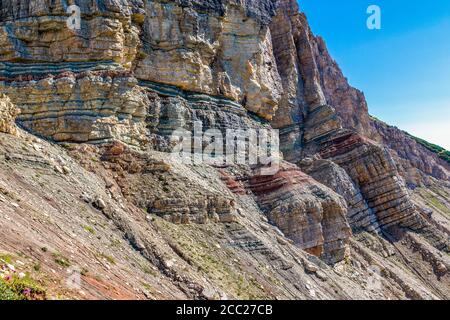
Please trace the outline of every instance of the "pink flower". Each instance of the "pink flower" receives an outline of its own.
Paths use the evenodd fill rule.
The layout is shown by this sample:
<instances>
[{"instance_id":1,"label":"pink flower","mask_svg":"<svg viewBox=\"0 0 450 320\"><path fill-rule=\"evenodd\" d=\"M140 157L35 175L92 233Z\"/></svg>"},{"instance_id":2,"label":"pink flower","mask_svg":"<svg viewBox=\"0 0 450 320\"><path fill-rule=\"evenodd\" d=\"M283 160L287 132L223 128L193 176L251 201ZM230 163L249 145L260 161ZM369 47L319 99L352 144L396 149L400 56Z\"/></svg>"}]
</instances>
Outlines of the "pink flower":
<instances>
[{"instance_id":1,"label":"pink flower","mask_svg":"<svg viewBox=\"0 0 450 320\"><path fill-rule=\"evenodd\" d=\"M22 293L24 293L22 294L28 297L31 295L31 289L29 288L25 288Z\"/></svg>"}]
</instances>

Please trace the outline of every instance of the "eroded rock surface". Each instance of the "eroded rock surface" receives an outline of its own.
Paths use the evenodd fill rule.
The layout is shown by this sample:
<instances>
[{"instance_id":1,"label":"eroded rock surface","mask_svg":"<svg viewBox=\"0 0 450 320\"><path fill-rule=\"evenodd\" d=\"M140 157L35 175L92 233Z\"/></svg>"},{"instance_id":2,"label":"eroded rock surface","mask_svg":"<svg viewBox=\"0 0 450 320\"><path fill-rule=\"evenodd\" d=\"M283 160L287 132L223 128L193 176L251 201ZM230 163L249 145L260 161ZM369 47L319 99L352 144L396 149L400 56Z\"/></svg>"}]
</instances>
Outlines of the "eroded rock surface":
<instances>
[{"instance_id":1,"label":"eroded rock surface","mask_svg":"<svg viewBox=\"0 0 450 320\"><path fill-rule=\"evenodd\" d=\"M372 232L379 230L379 224L373 212L357 185L345 170L337 164L329 160L308 158L305 158L300 164L301 168L308 174L316 180L327 186L340 195L345 199L348 206L347 218L354 231L365 229Z\"/></svg>"},{"instance_id":2,"label":"eroded rock surface","mask_svg":"<svg viewBox=\"0 0 450 320\"><path fill-rule=\"evenodd\" d=\"M0 93L0 132L10 134L15 134L17 130L15 123L15 120L20 111L17 107L13 105L8 97Z\"/></svg>"},{"instance_id":3,"label":"eroded rock surface","mask_svg":"<svg viewBox=\"0 0 450 320\"><path fill-rule=\"evenodd\" d=\"M270 221L280 228L282 232L301 248L313 254L321 257L330 264L343 260L347 254L347 244L351 233L346 218L347 207L343 199L329 189L321 185L302 172L299 168L293 165L284 164L278 173L274 175L254 175L249 182L250 188L257 197L259 206L267 215Z\"/></svg>"},{"instance_id":4,"label":"eroded rock surface","mask_svg":"<svg viewBox=\"0 0 450 320\"><path fill-rule=\"evenodd\" d=\"M370 117L363 93L350 86L335 61L329 56L324 40L313 35L295 0L229 1L98 0L93 2L8 0L0 2L0 214L3 218L0 251L19 252L44 265L42 273L24 264L56 296L86 298L297 299L444 299L449 297L449 165L402 132ZM199 128L204 131L279 129L283 159L279 172L266 176L253 165L193 164L173 157L171 136L175 130L193 131ZM62 255L83 269L81 291L68 290L63 284L66 270L54 260ZM82 20L80 31L67 28L67 7L72 4L80 5ZM382 288L374 290L366 283L374 267L381 271Z\"/></svg>"},{"instance_id":5,"label":"eroded rock surface","mask_svg":"<svg viewBox=\"0 0 450 320\"><path fill-rule=\"evenodd\" d=\"M145 119L149 102L145 93L136 86L137 81L124 73L109 71L85 72L75 74L68 72L35 80L9 82L4 90L21 108L22 112L17 120L22 126L35 133L59 142L65 141L99 143L108 141L112 139L119 139L131 144L140 145L145 139Z\"/></svg>"}]
</instances>

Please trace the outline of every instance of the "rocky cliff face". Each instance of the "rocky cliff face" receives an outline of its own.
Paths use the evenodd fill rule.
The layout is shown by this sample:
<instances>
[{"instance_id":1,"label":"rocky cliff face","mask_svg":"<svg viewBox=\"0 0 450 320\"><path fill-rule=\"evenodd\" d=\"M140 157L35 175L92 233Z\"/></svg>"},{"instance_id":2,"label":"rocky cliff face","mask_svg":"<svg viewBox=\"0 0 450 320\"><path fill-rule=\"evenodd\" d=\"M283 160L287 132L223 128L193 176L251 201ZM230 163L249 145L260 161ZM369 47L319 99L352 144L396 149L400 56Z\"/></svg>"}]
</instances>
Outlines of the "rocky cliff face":
<instances>
[{"instance_id":1,"label":"rocky cliff face","mask_svg":"<svg viewBox=\"0 0 450 320\"><path fill-rule=\"evenodd\" d=\"M432 152L421 145L410 136L396 127L390 126L376 119L372 119L371 125L379 136L377 140L389 147L391 154L395 159L400 172L407 182L413 186L428 185L432 184L430 179L435 178L444 181L450 181L449 171L450 169L449 163L438 157L436 153Z\"/></svg>"},{"instance_id":2,"label":"rocky cliff face","mask_svg":"<svg viewBox=\"0 0 450 320\"><path fill-rule=\"evenodd\" d=\"M348 240L351 234L346 217L347 207L344 201L333 192L321 185L299 170L297 166L284 164L278 173L272 176L259 175L253 176L250 180L250 188L257 198L257 202L270 221L279 227L282 232L301 248L320 257L330 263L342 261L348 253Z\"/></svg>"},{"instance_id":3,"label":"rocky cliff face","mask_svg":"<svg viewBox=\"0 0 450 320\"><path fill-rule=\"evenodd\" d=\"M33 274L54 295L91 298L414 298L449 298L449 169L448 164L401 132L370 117L363 93L351 87L330 55L323 40L313 35L295 0L227 1L100 0L95 2L10 0L0 2L0 89L3 95L0 104L0 212L4 217L1 250L28 255L31 261L46 264L42 271ZM272 175L261 175L261 166L186 164L170 156L172 132L181 129L191 132L200 123L203 129L238 130L279 128L282 156L281 169ZM82 289L65 288L63 256L81 268L93 268L82 272ZM76 4L81 8L81 30L67 29L67 5ZM380 287L369 288L375 266L379 272ZM100 263L94 266L87 262L94 258ZM53 282L46 281L52 269ZM410 191L407 186L422 187Z\"/></svg>"},{"instance_id":4,"label":"rocky cliff face","mask_svg":"<svg viewBox=\"0 0 450 320\"><path fill-rule=\"evenodd\" d=\"M15 123L16 116L21 112L16 106L11 103L9 98L1 93L0 98L0 132L8 134L16 134L17 130Z\"/></svg>"}]
</instances>

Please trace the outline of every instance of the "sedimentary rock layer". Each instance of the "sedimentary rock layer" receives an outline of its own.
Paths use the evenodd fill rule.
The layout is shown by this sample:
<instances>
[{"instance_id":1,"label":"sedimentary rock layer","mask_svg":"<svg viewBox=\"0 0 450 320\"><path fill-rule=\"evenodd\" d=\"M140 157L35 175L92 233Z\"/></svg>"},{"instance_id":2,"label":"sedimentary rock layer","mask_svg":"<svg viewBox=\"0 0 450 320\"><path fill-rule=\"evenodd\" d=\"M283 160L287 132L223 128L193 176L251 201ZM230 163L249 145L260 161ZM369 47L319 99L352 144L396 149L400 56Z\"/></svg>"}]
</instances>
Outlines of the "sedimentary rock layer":
<instances>
[{"instance_id":1,"label":"sedimentary rock layer","mask_svg":"<svg viewBox=\"0 0 450 320\"><path fill-rule=\"evenodd\" d=\"M7 96L0 94L0 133L15 134L17 130L15 123L15 118L20 112L20 110L12 104Z\"/></svg>"},{"instance_id":2,"label":"sedimentary rock layer","mask_svg":"<svg viewBox=\"0 0 450 320\"><path fill-rule=\"evenodd\" d=\"M383 232L394 227L424 231L423 222L410 199L401 175L417 184L426 180L416 169L435 178L448 179L448 167L412 143L399 132L381 125L369 117L364 95L350 86L337 65L329 55L323 40L314 36L296 0L228 1L101 0L92 2L40 1L8 0L0 3L0 88L22 111L16 122L28 131L56 142L89 143L77 152L104 152L98 157L105 170L112 170L121 194L135 206L175 224L233 223L241 209L235 203L240 201L256 212L262 212L300 247L332 264L348 257L350 225L355 232ZM230 166L219 171L210 184L197 177L191 184L179 173L196 171L184 163L174 171L164 162L155 162L145 153L155 150L169 152L172 146L169 136L179 128L191 133L199 122L203 130L280 128L281 147L285 160L300 165L305 174L296 166L284 162L279 173L269 176L254 173L250 166ZM74 3L81 7L81 30L67 28L67 6ZM8 110L2 130L8 132L14 129L12 121L15 115ZM250 178L247 187L235 176L236 172ZM446 244L437 238L436 247L444 248ZM394 150L385 149L383 142Z\"/></svg>"},{"instance_id":3,"label":"sedimentary rock layer","mask_svg":"<svg viewBox=\"0 0 450 320\"><path fill-rule=\"evenodd\" d=\"M414 187L421 185L429 185L431 181L430 176L444 181L450 182L450 165L445 161L437 156L436 153L432 152L421 145L410 136L398 128L388 125L376 119L372 119L372 125L380 137L377 140L389 147L392 155L396 161L400 172L409 185Z\"/></svg>"},{"instance_id":4,"label":"sedimentary rock layer","mask_svg":"<svg viewBox=\"0 0 450 320\"><path fill-rule=\"evenodd\" d=\"M322 158L329 159L345 169L358 188L372 210L365 212L368 214L359 217L357 223L365 225L373 223L372 211L376 216L377 220L375 226L386 227L397 225L412 227L420 227L416 210L412 202L410 201L407 189L396 168L395 163L387 150L362 137L355 133L343 131L323 141L318 152Z\"/></svg>"},{"instance_id":5,"label":"sedimentary rock layer","mask_svg":"<svg viewBox=\"0 0 450 320\"><path fill-rule=\"evenodd\" d=\"M250 188L257 197L259 206L267 215L270 221L280 228L285 235L293 240L295 244L313 254L321 257L329 263L340 261L348 254L347 249L348 240L351 234L346 218L347 207L343 199L326 187L321 185L302 172L296 166L285 163L276 175L256 175L250 178L249 183Z\"/></svg>"},{"instance_id":6,"label":"sedimentary rock layer","mask_svg":"<svg viewBox=\"0 0 450 320\"><path fill-rule=\"evenodd\" d=\"M415 208L409 197L406 187L388 150L363 135L371 138L370 122L363 94L349 86L336 63L331 59L322 40L313 35L304 15L298 12L297 1L283 0L280 5L271 25L273 45L278 68L286 94L280 103L280 107L271 124L280 129L283 153L288 161L298 162L309 173L326 185L340 193L347 201L349 207L348 218L354 230L378 231L393 226L407 226L419 230L422 225ZM312 158L308 161L299 161L306 157ZM346 130L349 126L352 131Z\"/></svg>"},{"instance_id":7,"label":"sedimentary rock layer","mask_svg":"<svg viewBox=\"0 0 450 320\"><path fill-rule=\"evenodd\" d=\"M309 158L305 158L300 163L301 169L316 180L327 186L340 195L346 200L348 206L347 219L355 232L366 230L372 232L377 232L379 228L378 220L357 185L344 169L335 163L329 160Z\"/></svg>"},{"instance_id":8,"label":"sedimentary rock layer","mask_svg":"<svg viewBox=\"0 0 450 320\"><path fill-rule=\"evenodd\" d=\"M136 86L137 81L125 73L110 71L90 71L81 73L66 72L36 80L7 82L3 90L23 111L17 121L25 128L35 133L59 142L69 141L93 143L117 139L138 145L145 140L144 123L149 103L145 93Z\"/></svg>"},{"instance_id":9,"label":"sedimentary rock layer","mask_svg":"<svg viewBox=\"0 0 450 320\"><path fill-rule=\"evenodd\" d=\"M58 1L49 7L43 0L31 5L26 1L7 1L1 3L0 38L0 61L53 62L63 62L114 61L135 72L137 78L174 85L186 90L227 97L243 104L248 110L268 119L272 118L280 96L281 89L278 72L274 61L270 31L267 25L275 8L274 1L253 1L243 4L237 1L217 1L213 2L183 1L172 2L160 1L126 1L116 2L104 0L88 4L75 2L81 6L82 28L74 31L66 27L66 2Z\"/></svg>"}]
</instances>

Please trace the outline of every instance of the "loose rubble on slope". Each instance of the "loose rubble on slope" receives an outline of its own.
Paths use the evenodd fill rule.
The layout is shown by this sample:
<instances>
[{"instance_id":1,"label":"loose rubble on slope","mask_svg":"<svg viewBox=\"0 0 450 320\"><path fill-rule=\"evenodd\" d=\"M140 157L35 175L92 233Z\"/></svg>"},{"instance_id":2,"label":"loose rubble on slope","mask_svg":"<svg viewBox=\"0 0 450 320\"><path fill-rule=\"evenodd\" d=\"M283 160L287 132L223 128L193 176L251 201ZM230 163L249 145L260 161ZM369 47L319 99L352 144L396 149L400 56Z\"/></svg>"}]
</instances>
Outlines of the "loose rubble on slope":
<instances>
[{"instance_id":1,"label":"loose rubble on slope","mask_svg":"<svg viewBox=\"0 0 450 320\"><path fill-rule=\"evenodd\" d=\"M295 0L227 1L100 0L95 2L71 1L82 9L82 30L69 30L66 25L66 1L45 1L8 0L0 2L0 220L0 267L18 266L33 284L25 297L57 299L262 299L445 299L450 297L450 202L449 164L399 130L370 117L363 94L350 86L329 54L324 41L313 35ZM192 132L200 122L202 130L250 130L279 129L283 159L276 174L261 175L261 166L187 163L172 155L171 133L179 129ZM0 287L9 280L1 272Z\"/></svg>"}]
</instances>

